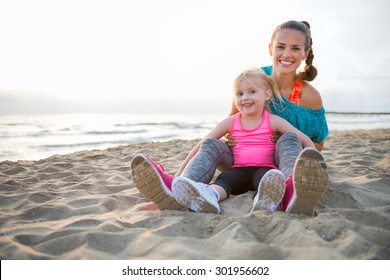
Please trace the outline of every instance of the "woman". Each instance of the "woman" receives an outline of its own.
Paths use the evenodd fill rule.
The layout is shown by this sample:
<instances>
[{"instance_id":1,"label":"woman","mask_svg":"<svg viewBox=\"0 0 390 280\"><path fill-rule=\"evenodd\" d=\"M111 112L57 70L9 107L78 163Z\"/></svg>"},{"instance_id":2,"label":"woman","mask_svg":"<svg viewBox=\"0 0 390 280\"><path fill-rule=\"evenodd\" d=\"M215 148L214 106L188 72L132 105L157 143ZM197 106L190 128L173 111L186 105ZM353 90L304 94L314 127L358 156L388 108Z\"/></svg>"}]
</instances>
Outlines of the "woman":
<instances>
[{"instance_id":1,"label":"woman","mask_svg":"<svg viewBox=\"0 0 390 280\"><path fill-rule=\"evenodd\" d=\"M307 82L314 80L317 74L317 70L312 64L314 58L310 28L308 22L288 21L278 26L273 33L269 47L269 52L272 58L273 65L261 68L277 83L283 100L271 106L271 112L285 119L311 139L319 152L323 149L324 139L329 135L324 110L319 92ZM312 151L302 151L302 147L296 134L286 133L276 141L275 161L286 180L291 182L286 188L284 197L280 206L282 210L292 213L312 215L316 205L326 190L328 175L326 165L320 153ZM159 209L182 209L173 197L171 193L172 176L168 175L159 166L146 156L138 155L133 160L131 165L134 182L139 191L158 205ZM213 176L217 167L222 170L230 168L233 164L232 152L227 144L219 140L208 138L201 142L199 150L192 159L188 158L183 162L176 176L182 176L197 182L209 183ZM305 67L303 72L297 73L298 69L304 59ZM237 108L233 105L231 114L237 113ZM234 146L234 139L230 139L230 144Z\"/></svg>"}]
</instances>

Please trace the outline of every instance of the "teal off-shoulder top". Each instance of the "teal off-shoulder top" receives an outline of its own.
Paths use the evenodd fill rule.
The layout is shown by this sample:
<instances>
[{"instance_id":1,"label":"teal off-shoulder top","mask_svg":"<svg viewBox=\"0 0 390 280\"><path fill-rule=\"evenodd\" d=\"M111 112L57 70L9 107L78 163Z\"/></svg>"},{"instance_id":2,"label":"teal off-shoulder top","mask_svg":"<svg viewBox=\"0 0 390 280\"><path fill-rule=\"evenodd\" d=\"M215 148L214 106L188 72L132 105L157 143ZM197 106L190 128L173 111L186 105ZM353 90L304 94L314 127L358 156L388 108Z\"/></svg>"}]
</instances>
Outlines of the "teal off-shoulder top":
<instances>
[{"instance_id":1,"label":"teal off-shoulder top","mask_svg":"<svg viewBox=\"0 0 390 280\"><path fill-rule=\"evenodd\" d=\"M270 108L272 113L281 117L287 120L291 124L305 134L314 141L319 142L323 141L327 137L329 133L325 114L325 110L323 107L317 110L315 110L296 105L297 104L292 103L286 98L283 95L281 101L278 100L270 103ZM267 66L260 68L268 75L272 75L272 66Z\"/></svg>"}]
</instances>

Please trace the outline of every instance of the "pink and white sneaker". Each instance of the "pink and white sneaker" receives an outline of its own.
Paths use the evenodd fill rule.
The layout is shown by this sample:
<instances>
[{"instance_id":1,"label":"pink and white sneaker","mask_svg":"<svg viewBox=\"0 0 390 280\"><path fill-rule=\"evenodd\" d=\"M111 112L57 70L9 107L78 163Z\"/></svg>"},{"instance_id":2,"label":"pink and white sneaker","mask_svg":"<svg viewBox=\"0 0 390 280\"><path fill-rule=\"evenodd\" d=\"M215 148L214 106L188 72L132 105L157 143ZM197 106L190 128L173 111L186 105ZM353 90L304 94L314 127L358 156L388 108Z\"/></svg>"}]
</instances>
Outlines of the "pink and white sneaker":
<instances>
[{"instance_id":1,"label":"pink and white sneaker","mask_svg":"<svg viewBox=\"0 0 390 280\"><path fill-rule=\"evenodd\" d=\"M146 197L156 204L160 210L182 210L183 208L176 200L173 196L171 191L173 176L165 172L163 167L160 163L154 162L149 156L142 154L138 154L131 160L131 172L133 179L133 181L138 190Z\"/></svg>"},{"instance_id":2,"label":"pink and white sneaker","mask_svg":"<svg viewBox=\"0 0 390 280\"><path fill-rule=\"evenodd\" d=\"M282 202L282 208L286 213L304 214L309 216L313 215L316 206L326 191L329 179L327 167L323 157L318 151L312 148L306 148L301 151L296 160L293 171L293 175L286 180L286 188L285 195Z\"/></svg>"}]
</instances>

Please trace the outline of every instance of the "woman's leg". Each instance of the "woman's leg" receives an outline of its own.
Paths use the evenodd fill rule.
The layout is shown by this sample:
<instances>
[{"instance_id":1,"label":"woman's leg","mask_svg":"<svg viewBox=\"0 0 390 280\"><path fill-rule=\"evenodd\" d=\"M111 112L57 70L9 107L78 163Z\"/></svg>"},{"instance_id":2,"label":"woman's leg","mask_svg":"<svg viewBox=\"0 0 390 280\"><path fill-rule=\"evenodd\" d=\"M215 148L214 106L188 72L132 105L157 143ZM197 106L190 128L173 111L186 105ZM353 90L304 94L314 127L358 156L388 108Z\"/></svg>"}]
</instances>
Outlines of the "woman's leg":
<instances>
[{"instance_id":1,"label":"woman's leg","mask_svg":"<svg viewBox=\"0 0 390 280\"><path fill-rule=\"evenodd\" d=\"M326 164L321 154L315 148L305 148L298 156L294 166L293 173L286 182L286 188L285 195L282 202L282 208L285 212L312 216L315 208L318 203L327 189L328 181L328 172Z\"/></svg>"},{"instance_id":2,"label":"woman's leg","mask_svg":"<svg viewBox=\"0 0 390 280\"><path fill-rule=\"evenodd\" d=\"M302 146L297 135L294 133L289 132L282 135L278 140L276 144L275 157L275 162L279 169L284 175L285 179L288 179L289 175L293 174L294 164L299 154L302 150Z\"/></svg>"},{"instance_id":3,"label":"woman's leg","mask_svg":"<svg viewBox=\"0 0 390 280\"><path fill-rule=\"evenodd\" d=\"M233 164L233 156L231 150L227 144L223 141L212 138L205 138L202 142L199 150L197 154L193 157L184 170L181 176L188 178L196 182L209 183L213 177L217 168L220 170L225 170L230 168Z\"/></svg>"},{"instance_id":4,"label":"woman's leg","mask_svg":"<svg viewBox=\"0 0 390 280\"><path fill-rule=\"evenodd\" d=\"M282 208L285 212L300 214L312 215L317 204L327 189L328 177L328 173L326 164L320 152L312 148L306 148L303 150L298 138L294 133L286 133L277 141L275 156L275 161L286 180L286 188L282 203Z\"/></svg>"},{"instance_id":5,"label":"woman's leg","mask_svg":"<svg viewBox=\"0 0 390 280\"><path fill-rule=\"evenodd\" d=\"M131 160L131 172L133 181L135 186L139 191L141 193L150 200L157 205L160 210L170 209L168 210L181 210L183 208L171 194L171 188L173 176L165 172L161 164L155 162L146 155L138 154Z\"/></svg>"}]
</instances>

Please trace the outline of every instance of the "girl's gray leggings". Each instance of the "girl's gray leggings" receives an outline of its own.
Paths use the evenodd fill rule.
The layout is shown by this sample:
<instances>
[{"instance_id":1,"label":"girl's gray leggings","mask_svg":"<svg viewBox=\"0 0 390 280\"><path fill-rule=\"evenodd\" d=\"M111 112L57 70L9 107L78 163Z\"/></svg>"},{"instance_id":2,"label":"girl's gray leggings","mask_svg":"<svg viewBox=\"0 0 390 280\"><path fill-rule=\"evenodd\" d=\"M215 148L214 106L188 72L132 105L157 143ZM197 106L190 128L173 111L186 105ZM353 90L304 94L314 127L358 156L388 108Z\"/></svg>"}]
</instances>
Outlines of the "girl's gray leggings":
<instances>
[{"instance_id":1,"label":"girl's gray leggings","mask_svg":"<svg viewBox=\"0 0 390 280\"><path fill-rule=\"evenodd\" d=\"M186 177L197 182L208 183L211 181L217 168L222 171L230 168L233 164L233 156L230 148L225 142L212 138L205 138L202 142L198 152L188 164L183 173L182 176ZM295 161L302 148L302 146L296 134L292 133L284 133L278 140L276 144L275 161L276 164L287 180L289 174L292 174Z\"/></svg>"}]
</instances>

